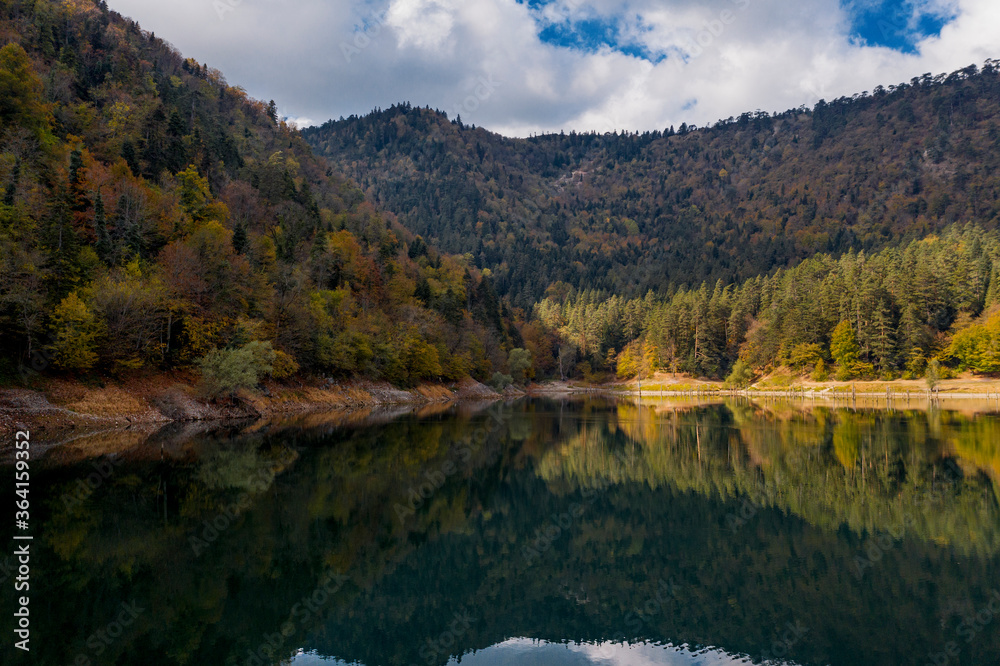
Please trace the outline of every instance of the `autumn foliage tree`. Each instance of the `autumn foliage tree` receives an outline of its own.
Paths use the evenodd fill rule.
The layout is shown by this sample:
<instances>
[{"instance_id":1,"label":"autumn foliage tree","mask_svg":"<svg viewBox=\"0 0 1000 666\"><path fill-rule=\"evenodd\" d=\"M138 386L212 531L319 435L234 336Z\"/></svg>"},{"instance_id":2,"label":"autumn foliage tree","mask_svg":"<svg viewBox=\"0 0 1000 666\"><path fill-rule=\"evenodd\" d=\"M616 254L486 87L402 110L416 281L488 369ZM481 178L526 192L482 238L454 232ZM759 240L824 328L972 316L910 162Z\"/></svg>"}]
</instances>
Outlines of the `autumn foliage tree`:
<instances>
[{"instance_id":1,"label":"autumn foliage tree","mask_svg":"<svg viewBox=\"0 0 1000 666\"><path fill-rule=\"evenodd\" d=\"M243 90L227 84L221 73L187 58L101 3L16 0L0 5L0 32L8 43L0 49L0 340L6 353L0 375L28 362L32 353L48 346L56 353L58 369L106 373L193 367L221 375L239 366L240 350L251 344L272 345L274 376L300 373L341 377L361 376L405 383L458 380L470 374L484 380L507 365L509 352L522 344L509 312L471 257L446 255L379 212L356 187L315 156L298 131L274 117L274 105L249 98Z\"/></svg>"},{"instance_id":2,"label":"autumn foliage tree","mask_svg":"<svg viewBox=\"0 0 1000 666\"><path fill-rule=\"evenodd\" d=\"M63 299L55 309L52 316L52 328L54 339L50 349L54 354L54 366L68 370L88 370L94 366L98 359L96 349L101 328L100 323L86 303L74 292Z\"/></svg>"}]
</instances>

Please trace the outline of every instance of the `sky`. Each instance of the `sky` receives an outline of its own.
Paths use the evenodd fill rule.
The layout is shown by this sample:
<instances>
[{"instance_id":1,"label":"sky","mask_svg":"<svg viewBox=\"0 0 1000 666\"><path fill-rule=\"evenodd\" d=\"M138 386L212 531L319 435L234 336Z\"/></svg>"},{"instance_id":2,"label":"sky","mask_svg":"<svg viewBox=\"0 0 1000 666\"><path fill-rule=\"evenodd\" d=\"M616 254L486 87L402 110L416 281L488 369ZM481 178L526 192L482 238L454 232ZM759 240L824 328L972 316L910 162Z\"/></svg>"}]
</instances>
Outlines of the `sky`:
<instances>
[{"instance_id":1,"label":"sky","mask_svg":"<svg viewBox=\"0 0 1000 666\"><path fill-rule=\"evenodd\" d=\"M748 111L780 111L903 82L923 74L949 72L1000 56L1000 2L994 0L482 0L109 0L110 8L135 19L185 54L222 71L230 85L242 86L253 97L277 102L280 113L303 127L404 102L443 110L450 116L512 137L560 131L645 131L688 123L701 126Z\"/></svg>"}]
</instances>

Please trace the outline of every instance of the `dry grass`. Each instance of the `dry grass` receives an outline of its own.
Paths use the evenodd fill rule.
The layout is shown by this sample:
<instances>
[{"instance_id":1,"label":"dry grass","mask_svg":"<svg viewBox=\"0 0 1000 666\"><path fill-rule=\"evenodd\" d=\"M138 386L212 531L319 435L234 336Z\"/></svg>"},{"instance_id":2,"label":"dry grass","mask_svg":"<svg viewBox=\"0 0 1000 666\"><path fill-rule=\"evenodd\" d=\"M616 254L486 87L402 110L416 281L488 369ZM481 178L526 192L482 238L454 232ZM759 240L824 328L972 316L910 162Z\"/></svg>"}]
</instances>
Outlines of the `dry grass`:
<instances>
[{"instance_id":1,"label":"dry grass","mask_svg":"<svg viewBox=\"0 0 1000 666\"><path fill-rule=\"evenodd\" d=\"M452 399L453 395L451 391L442 385L422 384L416 388L416 392L425 398L432 401L448 401Z\"/></svg>"},{"instance_id":2,"label":"dry grass","mask_svg":"<svg viewBox=\"0 0 1000 666\"><path fill-rule=\"evenodd\" d=\"M66 408L78 413L104 417L124 416L144 413L149 409L148 405L131 394L117 387L109 387L101 389L92 389L86 391L76 399L61 405Z\"/></svg>"}]
</instances>

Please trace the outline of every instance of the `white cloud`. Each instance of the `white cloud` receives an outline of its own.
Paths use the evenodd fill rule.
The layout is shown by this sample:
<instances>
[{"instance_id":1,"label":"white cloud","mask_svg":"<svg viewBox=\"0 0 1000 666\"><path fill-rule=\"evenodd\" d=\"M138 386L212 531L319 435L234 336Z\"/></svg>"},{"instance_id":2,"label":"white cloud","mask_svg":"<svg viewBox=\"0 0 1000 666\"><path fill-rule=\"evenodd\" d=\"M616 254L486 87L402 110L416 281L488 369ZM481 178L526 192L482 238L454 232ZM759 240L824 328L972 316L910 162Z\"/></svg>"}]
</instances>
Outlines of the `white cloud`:
<instances>
[{"instance_id":1,"label":"white cloud","mask_svg":"<svg viewBox=\"0 0 1000 666\"><path fill-rule=\"evenodd\" d=\"M400 49L412 46L426 51L442 50L446 45L446 41L451 34L454 23L455 3L444 0L392 0L387 13L387 22L396 32ZM450 50L455 44L450 43L446 46Z\"/></svg>"},{"instance_id":2,"label":"white cloud","mask_svg":"<svg viewBox=\"0 0 1000 666\"><path fill-rule=\"evenodd\" d=\"M293 117L286 118L286 123L289 125L300 129L314 126L320 124L310 118L304 117L293 118Z\"/></svg>"},{"instance_id":3,"label":"white cloud","mask_svg":"<svg viewBox=\"0 0 1000 666\"><path fill-rule=\"evenodd\" d=\"M923 11L956 17L936 36L922 40L911 54L857 43L849 33L850 20L838 0L577 0L562 0L536 11L512 0L231 0L232 10L220 15L209 0L176 0L171 3L150 3L143 0L111 0L112 6L178 46L182 52L221 69L229 79L260 98L277 100L282 111L298 119L337 117L405 101L461 113L463 120L512 135L561 130L655 129L686 122L700 124L758 109L776 111L903 81L927 72L945 72L1000 55L1000 4L992 0L918 0ZM542 43L538 31L550 23L566 24L566 18L616 21L621 41L653 56L653 62L608 48L579 50ZM500 84L482 100L475 92L482 77Z\"/></svg>"}]
</instances>

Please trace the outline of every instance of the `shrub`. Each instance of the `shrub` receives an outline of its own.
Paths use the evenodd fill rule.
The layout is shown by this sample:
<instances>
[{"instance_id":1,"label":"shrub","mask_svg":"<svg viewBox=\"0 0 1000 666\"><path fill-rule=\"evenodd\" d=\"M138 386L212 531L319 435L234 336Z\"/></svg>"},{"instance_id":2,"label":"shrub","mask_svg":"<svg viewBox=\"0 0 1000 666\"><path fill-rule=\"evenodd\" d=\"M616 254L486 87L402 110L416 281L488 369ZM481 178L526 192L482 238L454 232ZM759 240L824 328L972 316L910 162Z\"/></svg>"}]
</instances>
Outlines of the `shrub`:
<instances>
[{"instance_id":1,"label":"shrub","mask_svg":"<svg viewBox=\"0 0 1000 666\"><path fill-rule=\"evenodd\" d=\"M741 359L736 361L730 373L726 379L725 384L727 388L744 388L750 385L754 379L754 375L749 365Z\"/></svg>"},{"instance_id":2,"label":"shrub","mask_svg":"<svg viewBox=\"0 0 1000 666\"><path fill-rule=\"evenodd\" d=\"M230 395L240 389L251 389L257 386L260 376L271 374L277 355L269 342L254 341L235 349L222 350L218 349L212 351L197 361L202 374L202 393L207 397L212 399L225 395Z\"/></svg>"},{"instance_id":3,"label":"shrub","mask_svg":"<svg viewBox=\"0 0 1000 666\"><path fill-rule=\"evenodd\" d=\"M499 392L504 390L509 385L513 384L513 377L509 375L505 375L500 372L495 372L489 382L492 387Z\"/></svg>"}]
</instances>

